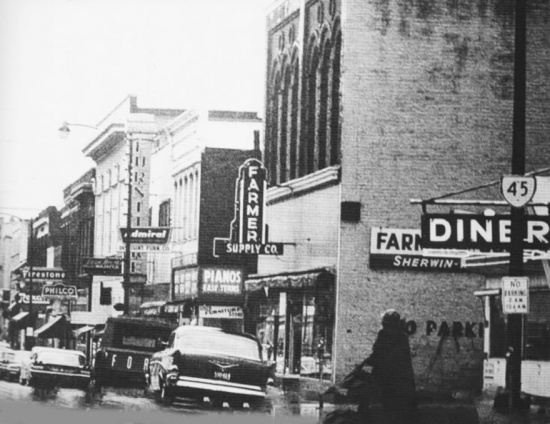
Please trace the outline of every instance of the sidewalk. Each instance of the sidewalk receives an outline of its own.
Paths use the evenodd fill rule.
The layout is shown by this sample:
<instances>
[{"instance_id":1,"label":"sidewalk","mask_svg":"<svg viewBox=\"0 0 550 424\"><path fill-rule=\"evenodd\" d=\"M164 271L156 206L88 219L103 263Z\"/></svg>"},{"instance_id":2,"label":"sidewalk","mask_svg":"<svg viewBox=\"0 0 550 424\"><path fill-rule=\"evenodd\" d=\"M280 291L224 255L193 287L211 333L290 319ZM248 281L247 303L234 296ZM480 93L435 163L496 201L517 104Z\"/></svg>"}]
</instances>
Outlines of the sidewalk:
<instances>
[{"instance_id":1,"label":"sidewalk","mask_svg":"<svg viewBox=\"0 0 550 424\"><path fill-rule=\"evenodd\" d=\"M531 405L530 408L523 411L512 411L498 410L493 408L494 398L488 395L483 395L475 400L475 405L478 412L479 420L479 424L550 424L550 408L545 408L538 405Z\"/></svg>"},{"instance_id":2,"label":"sidewalk","mask_svg":"<svg viewBox=\"0 0 550 424\"><path fill-rule=\"evenodd\" d=\"M514 411L498 410L493 407L495 397L485 394L473 399L458 399L454 401L424 401L420 403L419 407L422 424L550 424L550 409L534 405L523 411ZM291 391L284 392L281 388L272 388L271 395L273 403L273 415L278 418L287 417L301 417L307 419L308 423L319 423L319 394L309 391L299 393ZM336 405L329 402L325 402L322 409L324 415L336 409L347 408L354 408L354 405ZM374 407L374 424L382 423L380 407Z\"/></svg>"}]
</instances>

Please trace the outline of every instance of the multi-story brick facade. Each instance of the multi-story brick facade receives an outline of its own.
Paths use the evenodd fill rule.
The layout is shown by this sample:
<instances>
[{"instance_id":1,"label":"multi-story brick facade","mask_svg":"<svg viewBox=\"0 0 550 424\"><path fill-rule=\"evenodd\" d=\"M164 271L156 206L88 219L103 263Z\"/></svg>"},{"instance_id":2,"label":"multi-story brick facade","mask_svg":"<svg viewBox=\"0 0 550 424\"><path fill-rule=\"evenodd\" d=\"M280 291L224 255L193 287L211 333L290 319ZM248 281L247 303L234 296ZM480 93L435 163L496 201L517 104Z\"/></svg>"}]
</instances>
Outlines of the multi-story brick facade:
<instances>
[{"instance_id":1,"label":"multi-story brick facade","mask_svg":"<svg viewBox=\"0 0 550 424\"><path fill-rule=\"evenodd\" d=\"M314 292L319 285L319 268L334 277L333 341L326 341L333 378L338 378L369 353L380 325L380 313L391 307L400 311L409 333L417 384L420 388L446 390L481 387L483 351L483 307L473 292L485 285L485 277L459 269L449 272L419 268L373 267L369 259L373 229L419 230L422 210L409 202L413 198L429 198L494 181L510 171L512 138L514 35L513 7L500 1L450 2L435 0L429 2L309 0L276 2L267 17L268 43L265 162L274 186L268 193L270 239L291 244L281 258L260 257L257 276L247 283L250 293L264 288L269 312L262 315L268 332L272 332L275 319L303 335L282 337L283 372L316 374L303 363L315 363L310 336L320 338L316 320L324 320ZM550 148L543 138L549 129L550 85L548 75L550 53L548 49L550 9L545 1L528 4L527 25L527 172L545 168L550 157ZM316 274L301 285L301 275ZM305 323L308 307L314 324ZM480 190L474 194L482 199L489 194ZM300 310L294 308L292 299L301 303ZM304 350L301 363L295 351Z\"/></svg>"}]
</instances>

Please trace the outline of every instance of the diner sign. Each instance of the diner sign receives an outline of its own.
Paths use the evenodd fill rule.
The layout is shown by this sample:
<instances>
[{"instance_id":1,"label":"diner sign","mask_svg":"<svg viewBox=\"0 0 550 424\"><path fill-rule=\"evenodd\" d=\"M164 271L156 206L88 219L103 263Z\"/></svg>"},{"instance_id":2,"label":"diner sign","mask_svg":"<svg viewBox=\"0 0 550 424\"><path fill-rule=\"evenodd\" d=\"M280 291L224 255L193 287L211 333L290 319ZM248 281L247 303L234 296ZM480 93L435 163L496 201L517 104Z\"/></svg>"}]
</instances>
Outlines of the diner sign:
<instances>
[{"instance_id":1,"label":"diner sign","mask_svg":"<svg viewBox=\"0 0 550 424\"><path fill-rule=\"evenodd\" d=\"M265 214L266 204L265 195L267 184L267 171L259 160L253 158L247 159L239 169L239 175L236 183L235 204L235 215L230 227L230 238L214 238L213 257L236 254L251 255L283 255L283 243L269 243L267 239L267 227L265 221Z\"/></svg>"},{"instance_id":2,"label":"diner sign","mask_svg":"<svg viewBox=\"0 0 550 424\"><path fill-rule=\"evenodd\" d=\"M510 249L512 243L511 238L511 215L499 215L493 216L462 214L424 214L422 218L422 247L436 249ZM550 217L526 215L522 219L524 233L523 248L528 249L546 251L550 249Z\"/></svg>"}]
</instances>

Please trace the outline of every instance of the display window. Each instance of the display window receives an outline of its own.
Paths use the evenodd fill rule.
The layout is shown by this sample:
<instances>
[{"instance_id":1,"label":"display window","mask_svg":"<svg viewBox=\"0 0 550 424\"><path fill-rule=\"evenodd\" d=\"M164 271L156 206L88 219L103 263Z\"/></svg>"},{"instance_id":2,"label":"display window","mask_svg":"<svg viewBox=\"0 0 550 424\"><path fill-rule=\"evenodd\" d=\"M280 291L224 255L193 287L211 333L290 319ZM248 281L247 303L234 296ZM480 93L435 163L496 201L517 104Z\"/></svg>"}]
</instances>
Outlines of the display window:
<instances>
[{"instance_id":1,"label":"display window","mask_svg":"<svg viewBox=\"0 0 550 424\"><path fill-rule=\"evenodd\" d=\"M262 345L264 359L276 363L276 373L281 374L292 374L314 378L330 380L332 373L332 357L334 322L334 304L330 286L322 290L313 290L308 288L297 290L270 290L268 295L256 297L255 312L257 317L255 327L256 334Z\"/></svg>"}]
</instances>

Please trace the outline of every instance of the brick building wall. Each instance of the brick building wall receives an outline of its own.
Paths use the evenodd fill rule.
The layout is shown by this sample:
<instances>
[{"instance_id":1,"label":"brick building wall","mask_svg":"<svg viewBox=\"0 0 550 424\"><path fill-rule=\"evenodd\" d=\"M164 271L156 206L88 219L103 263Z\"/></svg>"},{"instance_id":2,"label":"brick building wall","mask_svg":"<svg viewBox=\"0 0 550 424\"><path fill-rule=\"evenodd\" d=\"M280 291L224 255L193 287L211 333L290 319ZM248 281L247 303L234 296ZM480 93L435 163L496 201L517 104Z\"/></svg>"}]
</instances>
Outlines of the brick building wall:
<instances>
[{"instance_id":1,"label":"brick building wall","mask_svg":"<svg viewBox=\"0 0 550 424\"><path fill-rule=\"evenodd\" d=\"M395 0L378 1L350 0L342 4L342 159L341 200L361 202L361 222L341 224L338 283L336 374L340 375L368 354L380 325L380 313L391 307L398 309L415 330L410 339L417 382L420 387L453 389L480 384L483 345L478 323L483 321L482 305L472 294L485 282L484 277L461 273L438 273L371 270L368 263L370 228L379 226L394 228L419 228L421 209L410 204L410 198L427 198L497 180L511 169L514 29L513 8L500 1L450 2L437 0L414 3ZM550 147L543 139L550 126L547 116L550 99L549 69L550 65L548 19L550 15L548 2L530 2L528 11L527 96L527 171L547 167ZM437 331L427 331L436 324Z\"/></svg>"}]
</instances>

